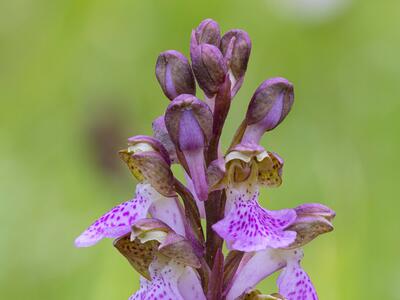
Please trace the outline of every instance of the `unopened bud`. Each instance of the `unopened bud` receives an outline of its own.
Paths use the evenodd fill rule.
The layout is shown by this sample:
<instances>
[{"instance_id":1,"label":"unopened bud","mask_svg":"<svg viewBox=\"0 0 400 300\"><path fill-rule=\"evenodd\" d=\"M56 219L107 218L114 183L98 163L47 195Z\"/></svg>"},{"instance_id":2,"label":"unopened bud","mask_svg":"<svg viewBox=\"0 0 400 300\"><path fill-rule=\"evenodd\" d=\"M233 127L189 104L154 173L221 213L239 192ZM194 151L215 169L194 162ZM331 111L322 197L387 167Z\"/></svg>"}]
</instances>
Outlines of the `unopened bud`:
<instances>
[{"instance_id":1,"label":"unopened bud","mask_svg":"<svg viewBox=\"0 0 400 300\"><path fill-rule=\"evenodd\" d=\"M192 71L189 62L185 56L179 52L174 50L170 50L164 52L160 54L157 60L156 67L156 76L159 83L165 95L171 100L181 94L195 94L195 83Z\"/></svg>"},{"instance_id":2,"label":"unopened bud","mask_svg":"<svg viewBox=\"0 0 400 300\"><path fill-rule=\"evenodd\" d=\"M242 143L254 143L258 144L264 132L272 130L282 122L291 109L294 99L293 85L290 82L283 78L274 78L265 81L257 88L249 104L245 122L246 128L243 135Z\"/></svg>"},{"instance_id":3,"label":"unopened bud","mask_svg":"<svg viewBox=\"0 0 400 300\"><path fill-rule=\"evenodd\" d=\"M222 38L220 47L223 54L228 61L229 73L232 85L232 96L234 96L240 88L243 82L244 77L247 67L252 47L250 38L246 32L242 30L237 29L235 30L231 30L224 34Z\"/></svg>"},{"instance_id":4,"label":"unopened bud","mask_svg":"<svg viewBox=\"0 0 400 300\"><path fill-rule=\"evenodd\" d=\"M225 76L227 72L227 67L223 56L219 49L215 46L207 44L201 44L193 49L191 53L194 74L200 87L204 92L208 98L212 98L218 91L220 87L225 81Z\"/></svg>"},{"instance_id":5,"label":"unopened bud","mask_svg":"<svg viewBox=\"0 0 400 300\"><path fill-rule=\"evenodd\" d=\"M193 31L191 44L193 45L191 46L197 46L201 44L210 44L218 47L220 43L221 38L220 35L220 29L218 23L211 19L206 19L201 22L197 28Z\"/></svg>"}]
</instances>

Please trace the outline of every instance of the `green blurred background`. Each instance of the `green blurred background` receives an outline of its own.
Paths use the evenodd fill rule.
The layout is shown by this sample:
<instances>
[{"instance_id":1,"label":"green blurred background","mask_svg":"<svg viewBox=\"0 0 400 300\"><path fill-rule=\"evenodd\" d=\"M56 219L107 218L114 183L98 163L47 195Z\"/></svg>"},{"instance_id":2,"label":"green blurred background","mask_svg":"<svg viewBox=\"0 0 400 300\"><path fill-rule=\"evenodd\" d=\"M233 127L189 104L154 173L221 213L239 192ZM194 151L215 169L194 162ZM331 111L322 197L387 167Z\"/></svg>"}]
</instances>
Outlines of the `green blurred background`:
<instances>
[{"instance_id":1,"label":"green blurred background","mask_svg":"<svg viewBox=\"0 0 400 300\"><path fill-rule=\"evenodd\" d=\"M320 201L337 210L336 231L320 238L306 247L304 265L313 279L322 300L353 299L400 299L400 226L398 220L399 203L394 189L399 176L400 87L400 2L395 0L377 1L355 0L340 7L328 6L332 1L314 0L312 5L293 7L297 0L211 1L59 0L15 0L0 2L0 196L0 290L2 299L126 299L138 286L137 276L126 261L113 248L110 240L88 249L74 249L73 240L93 220L112 206L133 196L135 182L115 152L125 145L125 138L139 133L151 134L151 121L162 113L168 103L157 84L154 74L155 61L159 52L168 49L178 49L187 55L190 31L205 17L219 21L223 31L233 28L244 28L253 40L253 49L244 85L235 100L222 141L226 146L242 118L252 93L261 81L268 77L285 76L296 85L296 104L286 121L262 141L266 147L281 154L286 161L283 187L263 193L263 204L273 208L292 207L304 202ZM262 285L265 292L274 292L273 280Z\"/></svg>"}]
</instances>

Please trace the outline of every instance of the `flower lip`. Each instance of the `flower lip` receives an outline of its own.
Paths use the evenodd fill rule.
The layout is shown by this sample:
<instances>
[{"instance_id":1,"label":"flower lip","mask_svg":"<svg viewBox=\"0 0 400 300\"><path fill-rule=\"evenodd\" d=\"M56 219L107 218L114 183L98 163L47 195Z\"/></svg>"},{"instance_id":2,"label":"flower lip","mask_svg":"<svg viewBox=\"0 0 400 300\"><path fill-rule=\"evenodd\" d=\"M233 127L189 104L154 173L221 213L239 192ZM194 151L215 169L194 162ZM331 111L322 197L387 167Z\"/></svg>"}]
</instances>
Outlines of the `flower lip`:
<instances>
[{"instance_id":1,"label":"flower lip","mask_svg":"<svg viewBox=\"0 0 400 300\"><path fill-rule=\"evenodd\" d=\"M160 54L157 60L156 67L156 76L159 83L165 95L171 100L181 94L195 94L196 90L195 89L196 87L194 78L190 64L186 57L181 53L175 50L168 50Z\"/></svg>"}]
</instances>

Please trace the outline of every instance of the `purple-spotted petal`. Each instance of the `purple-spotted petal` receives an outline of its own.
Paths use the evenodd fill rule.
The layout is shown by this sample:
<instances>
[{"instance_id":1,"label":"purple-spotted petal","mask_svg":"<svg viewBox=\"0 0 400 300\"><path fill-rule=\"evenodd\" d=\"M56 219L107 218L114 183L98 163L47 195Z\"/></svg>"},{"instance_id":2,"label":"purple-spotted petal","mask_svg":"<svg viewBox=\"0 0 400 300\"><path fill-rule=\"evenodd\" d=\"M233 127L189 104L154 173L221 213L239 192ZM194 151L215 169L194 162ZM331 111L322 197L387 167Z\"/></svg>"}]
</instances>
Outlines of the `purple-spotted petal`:
<instances>
[{"instance_id":1,"label":"purple-spotted petal","mask_svg":"<svg viewBox=\"0 0 400 300\"><path fill-rule=\"evenodd\" d=\"M223 238L227 241L228 248L247 252L254 251L263 250L268 247L273 248L278 248L285 247L292 243L296 237L296 232L284 230L296 219L296 212L292 209L285 209L277 211L270 211L265 209L260 206L257 200L259 195L258 187L254 184L243 183L238 184L233 187L228 187L226 191L227 195L227 199L224 219L213 225L213 229Z\"/></svg>"},{"instance_id":2,"label":"purple-spotted petal","mask_svg":"<svg viewBox=\"0 0 400 300\"><path fill-rule=\"evenodd\" d=\"M314 287L307 273L302 269L300 265L300 261L303 255L301 249L290 251L287 257L287 264L285 268L280 275L278 279L277 283L279 287L279 293L283 295L287 300L319 300Z\"/></svg>"},{"instance_id":3,"label":"purple-spotted petal","mask_svg":"<svg viewBox=\"0 0 400 300\"><path fill-rule=\"evenodd\" d=\"M146 217L149 208L152 203L152 199L156 193L148 184L138 184L136 188L136 195L134 199L123 203L115 207L97 220L75 240L75 245L78 247L87 247L95 244L104 238L116 238L130 232L132 223L138 220Z\"/></svg>"},{"instance_id":4,"label":"purple-spotted petal","mask_svg":"<svg viewBox=\"0 0 400 300\"><path fill-rule=\"evenodd\" d=\"M159 219L165 223L178 233L184 235L185 230L182 211L176 197L166 197L157 192L150 184L140 183L136 185L136 195L134 199L123 203L115 207L97 220L75 240L76 247L87 247L95 244L104 238L118 238L131 231L131 226L137 221L145 218L149 212L155 217Z\"/></svg>"}]
</instances>

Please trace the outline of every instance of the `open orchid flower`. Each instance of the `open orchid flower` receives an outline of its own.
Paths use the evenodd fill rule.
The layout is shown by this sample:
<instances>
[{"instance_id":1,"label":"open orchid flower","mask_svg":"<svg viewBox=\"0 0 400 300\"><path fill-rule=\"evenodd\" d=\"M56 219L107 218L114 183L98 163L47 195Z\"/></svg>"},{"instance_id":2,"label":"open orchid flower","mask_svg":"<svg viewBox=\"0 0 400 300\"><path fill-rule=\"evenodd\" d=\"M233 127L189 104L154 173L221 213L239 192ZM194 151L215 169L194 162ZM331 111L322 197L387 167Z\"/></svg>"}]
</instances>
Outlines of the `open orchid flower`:
<instances>
[{"instance_id":1,"label":"open orchid flower","mask_svg":"<svg viewBox=\"0 0 400 300\"><path fill-rule=\"evenodd\" d=\"M335 212L322 204L313 203L301 205L294 209L296 212L296 219L288 229L297 232L296 240L286 247L278 249L269 248L258 252L250 252L245 254L227 293L226 300L233 300L252 289L261 281L275 272L283 268L283 270L278 279L279 293L288 300L313 300L318 299L316 292L307 274L300 266L300 262L303 257L303 252L301 248L318 236L333 230L333 226L331 222L335 216Z\"/></svg>"},{"instance_id":2,"label":"open orchid flower","mask_svg":"<svg viewBox=\"0 0 400 300\"><path fill-rule=\"evenodd\" d=\"M181 52L174 50L163 51L158 57L155 70L157 80L169 104L164 114L152 123L153 136L136 136L129 139L127 148L120 151L120 156L138 181L134 198L115 207L97 220L75 240L76 247L87 247L95 244L104 238L114 238L114 245L140 275L140 289L128 299L137 300L317 300L317 294L308 275L302 268L303 246L322 234L333 230L332 221L335 214L330 208L318 203L303 204L293 209L270 210L261 206L258 200L260 187L279 187L282 182L283 159L277 154L266 150L260 143L262 136L275 128L286 118L292 107L294 99L293 85L286 79L279 77L266 80L257 88L251 99L244 119L237 130L226 153L220 140L233 98L243 84L252 48L250 37L245 31L236 28L223 33L216 21L207 19L192 31L190 42L190 62ZM277 271L281 271L277 284L277 293L265 294L254 289L257 284ZM171 164L179 165L183 170L184 183L172 173ZM203 101L195 96L199 87L204 93ZM229 250L228 256L224 255L224 242Z\"/></svg>"},{"instance_id":3,"label":"open orchid flower","mask_svg":"<svg viewBox=\"0 0 400 300\"><path fill-rule=\"evenodd\" d=\"M275 154L265 151L261 146L250 148L239 144L237 147L226 156L227 170L226 187L226 196L225 217L217 223L213 225L213 229L223 238L226 240L228 248L247 252L266 249L267 247L276 248L286 247L294 241L296 237L296 232L285 229L292 224L296 217L295 211L291 209L285 209L277 211L270 211L263 208L258 204L259 188L260 185L271 186L279 186L281 182L281 170L284 162Z\"/></svg>"},{"instance_id":4,"label":"open orchid flower","mask_svg":"<svg viewBox=\"0 0 400 300\"><path fill-rule=\"evenodd\" d=\"M172 175L170 168L168 155L165 149L158 141L153 138L144 136L136 136L128 140L129 144L128 148L120 152L121 158L127 163L133 174L139 181L136 187L136 194L134 199L123 203L115 207L97 220L75 240L75 244L79 247L85 247L94 245L103 238L117 238L129 232L132 224L138 220L146 217L148 213L157 218L164 221L180 234L184 234L185 230L181 208L171 183Z\"/></svg>"},{"instance_id":5,"label":"open orchid flower","mask_svg":"<svg viewBox=\"0 0 400 300\"><path fill-rule=\"evenodd\" d=\"M146 299L150 300L161 299L193 299L200 300L205 299L200 280L196 270L201 265L199 259L193 254L194 252L189 241L182 236L173 231L168 225L156 219L142 219L135 223L132 228L132 233L115 240L114 245L122 255L124 255L133 267L142 275L140 289L129 299Z\"/></svg>"}]
</instances>

